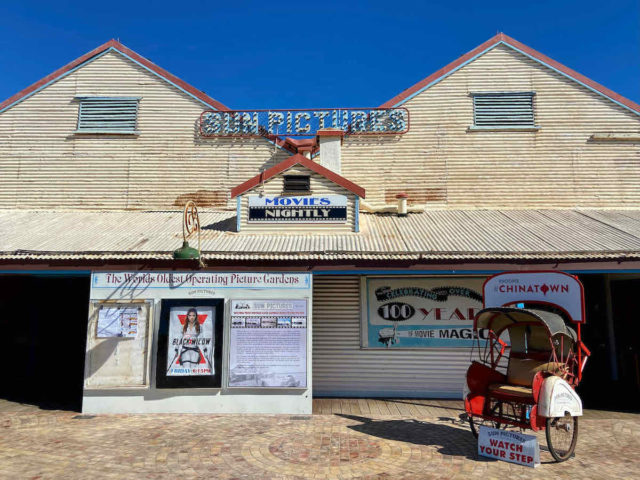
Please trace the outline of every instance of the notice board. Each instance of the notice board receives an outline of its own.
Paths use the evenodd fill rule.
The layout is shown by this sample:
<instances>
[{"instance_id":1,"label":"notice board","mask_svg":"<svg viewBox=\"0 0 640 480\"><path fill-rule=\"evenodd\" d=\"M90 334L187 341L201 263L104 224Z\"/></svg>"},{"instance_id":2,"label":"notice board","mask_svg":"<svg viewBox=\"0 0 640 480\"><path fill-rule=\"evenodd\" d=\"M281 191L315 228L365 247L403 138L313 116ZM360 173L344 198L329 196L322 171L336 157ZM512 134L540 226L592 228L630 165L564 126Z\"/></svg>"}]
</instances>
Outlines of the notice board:
<instances>
[{"instance_id":1,"label":"notice board","mask_svg":"<svg viewBox=\"0 0 640 480\"><path fill-rule=\"evenodd\" d=\"M266 387L275 388L307 388L307 301L303 299L273 299L259 300L246 300L231 300L231 320L229 358L229 373L228 386L244 388Z\"/></svg>"},{"instance_id":2,"label":"notice board","mask_svg":"<svg viewBox=\"0 0 640 480\"><path fill-rule=\"evenodd\" d=\"M95 389L121 387L148 387L149 357L150 344L149 340L151 303L143 300L127 302L92 301L90 305L89 332L87 339L87 349L85 371L85 388Z\"/></svg>"}]
</instances>

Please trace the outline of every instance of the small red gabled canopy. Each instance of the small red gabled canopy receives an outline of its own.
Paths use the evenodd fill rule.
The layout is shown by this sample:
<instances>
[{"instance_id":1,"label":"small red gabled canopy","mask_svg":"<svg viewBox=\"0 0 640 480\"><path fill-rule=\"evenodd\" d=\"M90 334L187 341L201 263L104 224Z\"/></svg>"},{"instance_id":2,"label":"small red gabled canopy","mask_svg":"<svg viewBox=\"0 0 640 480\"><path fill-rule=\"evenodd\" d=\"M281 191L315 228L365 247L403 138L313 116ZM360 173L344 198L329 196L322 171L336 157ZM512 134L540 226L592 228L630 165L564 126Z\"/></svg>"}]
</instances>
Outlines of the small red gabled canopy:
<instances>
[{"instance_id":1,"label":"small red gabled canopy","mask_svg":"<svg viewBox=\"0 0 640 480\"><path fill-rule=\"evenodd\" d=\"M334 183L357 195L362 198L365 198L365 189L359 186L336 173L309 159L300 154L296 154L292 156L237 186L231 190L231 198L238 196L296 165L300 165L328 179Z\"/></svg>"}]
</instances>

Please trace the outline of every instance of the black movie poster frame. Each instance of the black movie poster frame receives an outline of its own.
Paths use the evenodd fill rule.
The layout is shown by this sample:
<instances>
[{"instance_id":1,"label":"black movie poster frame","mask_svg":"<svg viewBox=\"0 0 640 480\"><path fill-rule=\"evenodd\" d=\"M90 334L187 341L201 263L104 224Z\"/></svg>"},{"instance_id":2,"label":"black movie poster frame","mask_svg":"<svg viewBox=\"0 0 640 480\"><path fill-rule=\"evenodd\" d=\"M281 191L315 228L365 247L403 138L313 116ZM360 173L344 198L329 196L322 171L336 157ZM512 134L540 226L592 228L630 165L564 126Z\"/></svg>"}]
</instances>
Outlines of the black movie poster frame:
<instances>
[{"instance_id":1,"label":"black movie poster frame","mask_svg":"<svg viewBox=\"0 0 640 480\"><path fill-rule=\"evenodd\" d=\"M156 360L156 388L162 389L175 388L221 388L222 368L223 327L224 311L224 299L192 299L162 299L158 336ZM167 376L167 364L170 310L174 307L197 307L199 306L214 307L214 319L215 323L213 327L215 348L214 357L214 375L208 376Z\"/></svg>"}]
</instances>

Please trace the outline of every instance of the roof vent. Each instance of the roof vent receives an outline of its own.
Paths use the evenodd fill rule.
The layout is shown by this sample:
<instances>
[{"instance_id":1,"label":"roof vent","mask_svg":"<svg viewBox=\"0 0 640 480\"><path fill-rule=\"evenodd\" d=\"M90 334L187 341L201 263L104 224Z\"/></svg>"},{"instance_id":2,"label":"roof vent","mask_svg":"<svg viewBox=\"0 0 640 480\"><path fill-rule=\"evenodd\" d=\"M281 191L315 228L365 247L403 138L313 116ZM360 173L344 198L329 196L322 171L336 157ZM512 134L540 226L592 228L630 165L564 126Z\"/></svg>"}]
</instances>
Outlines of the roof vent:
<instances>
[{"instance_id":1,"label":"roof vent","mask_svg":"<svg viewBox=\"0 0 640 480\"><path fill-rule=\"evenodd\" d=\"M398 194L397 193L396 198L398 203L397 208L397 213L399 217L402 217L407 216L408 209L407 208L407 202L408 196L406 193L402 192Z\"/></svg>"}]
</instances>

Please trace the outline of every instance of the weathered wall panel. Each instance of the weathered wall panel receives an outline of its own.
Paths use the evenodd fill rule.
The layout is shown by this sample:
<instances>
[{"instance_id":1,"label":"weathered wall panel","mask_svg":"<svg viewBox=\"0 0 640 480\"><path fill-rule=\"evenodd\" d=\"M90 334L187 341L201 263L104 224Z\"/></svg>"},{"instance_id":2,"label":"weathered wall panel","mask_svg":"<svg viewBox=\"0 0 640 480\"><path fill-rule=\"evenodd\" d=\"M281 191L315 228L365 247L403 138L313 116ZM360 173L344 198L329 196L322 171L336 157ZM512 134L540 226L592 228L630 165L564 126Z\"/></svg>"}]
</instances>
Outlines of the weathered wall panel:
<instances>
[{"instance_id":1,"label":"weathered wall panel","mask_svg":"<svg viewBox=\"0 0 640 480\"><path fill-rule=\"evenodd\" d=\"M401 137L346 137L342 153L342 174L367 190L367 202L377 205L394 202L397 192L407 191L410 202L432 208L521 208L640 207L640 142L594 142L589 139L596 132L640 132L640 117L504 45L500 45L405 103L411 114L411 130ZM228 199L230 189L291 154L262 139L201 139L197 134L197 119L205 106L116 52L109 52L0 114L0 208L176 209L191 197L204 207L235 207ZM534 100L537 131L467 131L473 120L471 91L536 91ZM78 107L75 95L140 96L139 136L75 135Z\"/></svg>"},{"instance_id":2,"label":"weathered wall panel","mask_svg":"<svg viewBox=\"0 0 640 480\"><path fill-rule=\"evenodd\" d=\"M506 46L498 46L405 103L411 114L411 127L409 133L396 138L346 137L342 154L342 174L367 189L367 201L375 205L392 202L399 191L407 191L410 203L425 204L429 208L526 208L591 206L596 207L626 206L638 207L640 203L640 143L597 143L590 140L592 133L606 131L640 132L640 117ZM467 131L473 123L473 103L470 93L482 91L535 91L534 103L536 124L541 128L537 131Z\"/></svg>"},{"instance_id":3,"label":"weathered wall panel","mask_svg":"<svg viewBox=\"0 0 640 480\"><path fill-rule=\"evenodd\" d=\"M470 361L469 348L405 349L360 349L360 281L358 276L332 276L316 275L313 284L314 311L313 348L313 383L315 396L410 397L433 397L461 398L466 370Z\"/></svg>"},{"instance_id":4,"label":"weathered wall panel","mask_svg":"<svg viewBox=\"0 0 640 480\"><path fill-rule=\"evenodd\" d=\"M4 112L0 116L0 160L2 168L0 179L0 208L99 208L174 209L191 197L199 198L202 206L227 206L229 188L253 176L260 169L287 158L291 153L276 148L264 139L200 139L196 133L198 116L207 107L118 53L110 52L93 61ZM78 104L74 97L81 96L139 96L138 136L74 134L77 122Z\"/></svg>"}]
</instances>

